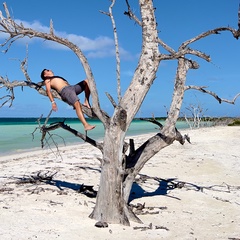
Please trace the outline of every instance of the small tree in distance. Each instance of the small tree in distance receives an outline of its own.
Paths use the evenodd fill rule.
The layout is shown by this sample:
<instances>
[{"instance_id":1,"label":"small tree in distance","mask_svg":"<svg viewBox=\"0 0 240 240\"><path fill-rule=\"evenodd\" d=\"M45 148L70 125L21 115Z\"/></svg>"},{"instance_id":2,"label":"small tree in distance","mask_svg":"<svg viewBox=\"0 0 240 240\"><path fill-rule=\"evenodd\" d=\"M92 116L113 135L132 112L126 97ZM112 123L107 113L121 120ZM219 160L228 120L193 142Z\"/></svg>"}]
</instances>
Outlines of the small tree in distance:
<instances>
[{"instance_id":1,"label":"small tree in distance","mask_svg":"<svg viewBox=\"0 0 240 240\"><path fill-rule=\"evenodd\" d=\"M189 104L189 106L184 108L187 110L181 114L184 116L185 120L190 128L190 129L203 127L204 126L208 126L208 119L205 115L205 114L207 110L202 107L200 103L196 104Z\"/></svg>"},{"instance_id":2,"label":"small tree in distance","mask_svg":"<svg viewBox=\"0 0 240 240\"><path fill-rule=\"evenodd\" d=\"M130 83L124 94L121 96L120 67L119 69L120 60L118 46L118 42L117 29L112 12L116 0L111 0L111 4L108 12L102 12L111 18L116 48L117 72L117 90L118 98L116 102L109 93L107 95L115 110L111 117L101 108L96 85L91 68L85 56L79 47L68 40L55 35L54 32L53 22L51 20L49 33L37 31L26 27L22 24L17 24L11 16L5 3L4 2L5 16L1 13L0 18L1 32L6 33L9 38L1 44L8 49L14 42L23 37L36 38L41 38L45 40L53 41L66 46L73 51L78 58L84 69L89 82L92 96L92 111L83 107L84 112L90 117L96 116L103 124L105 129L104 141L100 143L90 138L63 124L58 124L50 128L59 127L59 126L71 132L99 149L102 153L100 182L95 207L90 217L99 221L129 225L131 221L142 222L131 210L128 206L129 197L131 192L132 185L136 177L147 162L159 151L177 141L184 145L185 139L175 127L180 112L185 90L194 89L211 95L220 102L225 102L234 104L239 94L232 100L221 99L218 95L211 91L207 90L205 86L186 86L185 81L189 69L198 69L200 65L195 61L191 60L187 56L192 55L209 62L211 60L209 56L197 50L191 48L190 45L195 42L214 34L226 31L232 34L234 38L238 39L240 35L240 29L237 30L230 27L222 27L206 31L182 43L176 51L159 38L155 13L156 10L153 4L153 0L139 0L140 16L139 18L132 12L128 0L126 0L126 10L125 14L132 20L136 22L142 30L142 48L137 67ZM134 142L127 143L125 140L127 130L139 110L144 99L153 83L156 79L156 74L158 70L160 62L165 60L174 60L178 63L177 67L174 87L171 105L166 120L165 125L161 127L160 131L146 141L139 147L135 149ZM0 79L0 87L5 88L9 91L9 95L0 97L3 101L2 106L7 103L11 105L14 98L14 88L19 86L24 87L29 87L35 89L38 93L46 96L46 92L40 83L34 83L28 75L25 66L25 61L22 61L22 69L27 81L9 81L9 79L2 77ZM160 52L161 47L168 53L166 55ZM59 95L54 91L54 96L60 99ZM45 131L49 130L46 126Z\"/></svg>"}]
</instances>

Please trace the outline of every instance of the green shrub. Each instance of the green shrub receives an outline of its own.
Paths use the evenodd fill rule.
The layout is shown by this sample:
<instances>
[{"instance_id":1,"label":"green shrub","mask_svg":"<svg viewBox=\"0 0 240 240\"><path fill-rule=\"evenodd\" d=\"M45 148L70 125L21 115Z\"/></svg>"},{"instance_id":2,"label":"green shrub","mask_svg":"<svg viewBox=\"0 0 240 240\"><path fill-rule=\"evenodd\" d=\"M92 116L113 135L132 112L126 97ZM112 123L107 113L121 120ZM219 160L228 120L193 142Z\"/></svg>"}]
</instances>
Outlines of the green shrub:
<instances>
[{"instance_id":1,"label":"green shrub","mask_svg":"<svg viewBox=\"0 0 240 240\"><path fill-rule=\"evenodd\" d=\"M228 124L228 126L240 126L240 120L238 119L237 119L232 122L233 123Z\"/></svg>"}]
</instances>

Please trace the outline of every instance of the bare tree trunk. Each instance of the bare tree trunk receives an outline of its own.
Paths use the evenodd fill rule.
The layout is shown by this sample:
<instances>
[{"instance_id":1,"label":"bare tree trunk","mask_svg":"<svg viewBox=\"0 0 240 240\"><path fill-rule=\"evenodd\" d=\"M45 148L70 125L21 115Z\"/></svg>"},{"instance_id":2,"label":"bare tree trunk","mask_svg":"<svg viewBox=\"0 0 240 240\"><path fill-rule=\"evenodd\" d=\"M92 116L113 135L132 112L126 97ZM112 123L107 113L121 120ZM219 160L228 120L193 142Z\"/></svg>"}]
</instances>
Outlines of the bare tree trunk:
<instances>
[{"instance_id":1,"label":"bare tree trunk","mask_svg":"<svg viewBox=\"0 0 240 240\"><path fill-rule=\"evenodd\" d=\"M158 58L159 54L157 38L156 20L154 14L152 1L139 0L143 25L143 39L142 52L138 66L136 70L132 81L121 100L118 106L115 107L115 113L111 119L111 123L107 126L105 133L103 152L102 170L100 182L100 188L98 193L96 205L94 210L90 216L95 219L112 223L120 223L125 225L129 225L129 215L133 216L128 210L126 206L126 195L124 196L124 189L123 182L126 175L124 163L124 159L125 157L123 151L124 141L126 132L139 108L151 85L156 77L156 72L160 62ZM128 196L133 182L133 181L131 180L128 185ZM141 168L134 172L133 176L139 172Z\"/></svg>"},{"instance_id":2,"label":"bare tree trunk","mask_svg":"<svg viewBox=\"0 0 240 240\"><path fill-rule=\"evenodd\" d=\"M124 170L122 164L123 154L121 150L123 149L123 140L125 136L125 132L121 130L119 126L114 126L114 125L106 130L104 141L103 162L102 160L101 172L100 185L97 197L96 205L90 217L95 219L99 221L106 221L110 223L119 223L125 225L129 225L128 217L127 216L123 195L123 184Z\"/></svg>"}]
</instances>

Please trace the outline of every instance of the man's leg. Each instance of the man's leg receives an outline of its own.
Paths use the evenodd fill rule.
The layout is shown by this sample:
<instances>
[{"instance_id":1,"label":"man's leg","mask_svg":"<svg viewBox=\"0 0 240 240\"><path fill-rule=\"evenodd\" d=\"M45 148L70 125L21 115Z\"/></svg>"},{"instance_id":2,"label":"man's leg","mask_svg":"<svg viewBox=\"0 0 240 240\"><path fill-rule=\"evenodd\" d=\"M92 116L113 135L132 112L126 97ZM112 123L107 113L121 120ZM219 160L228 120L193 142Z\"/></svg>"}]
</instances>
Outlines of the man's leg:
<instances>
[{"instance_id":1,"label":"man's leg","mask_svg":"<svg viewBox=\"0 0 240 240\"><path fill-rule=\"evenodd\" d=\"M76 111L76 113L79 119L82 123L84 127L85 131L91 130L95 128L95 126L93 125L88 124L83 114L80 102L78 101L77 100L74 104L74 107Z\"/></svg>"},{"instance_id":2,"label":"man's leg","mask_svg":"<svg viewBox=\"0 0 240 240\"><path fill-rule=\"evenodd\" d=\"M85 79L84 82L85 88L84 93L85 91L85 99L83 105L87 107L87 108L91 108L89 101L90 93L89 84L88 83L88 79Z\"/></svg>"}]
</instances>

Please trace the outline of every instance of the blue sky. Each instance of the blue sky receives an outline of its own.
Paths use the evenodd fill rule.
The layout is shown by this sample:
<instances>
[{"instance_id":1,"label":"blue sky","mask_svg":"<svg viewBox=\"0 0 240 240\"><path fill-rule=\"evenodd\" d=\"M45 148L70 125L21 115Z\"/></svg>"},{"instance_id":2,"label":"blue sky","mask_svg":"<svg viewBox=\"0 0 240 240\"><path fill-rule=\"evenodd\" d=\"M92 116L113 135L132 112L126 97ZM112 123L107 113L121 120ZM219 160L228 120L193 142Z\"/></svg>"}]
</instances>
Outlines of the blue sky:
<instances>
[{"instance_id":1,"label":"blue sky","mask_svg":"<svg viewBox=\"0 0 240 240\"><path fill-rule=\"evenodd\" d=\"M33 1L25 0L7 0L7 4L10 12L15 19L21 21L27 26L46 32L49 28L50 19L53 20L55 32L59 36L67 38L81 48L89 61L97 86L102 108L111 115L113 109L105 93L108 92L117 100L116 65L112 25L109 17L99 12L99 10L108 11L110 0L72 0L68 1L50 0ZM181 43L205 31L218 27L229 26L237 28L239 0L154 0L160 38L176 50ZM0 76L7 76L11 80L23 80L24 77L20 69L20 61L26 57L26 42L28 42L28 72L33 82L40 82L40 73L43 68L51 69L57 75L63 76L72 84L84 79L85 75L82 66L76 56L69 50L59 45L37 39L23 39L14 43L7 54L0 53ZM196 70L190 70L187 79L187 84L203 86L208 86L210 91L215 91L221 98L232 99L240 90L240 41L233 38L228 32L212 36L190 46L211 56L212 62L208 63L199 59L200 69ZM122 93L126 89L130 82L138 62L138 57L141 50L141 28L123 14L126 9L124 0L116 0L116 5L113 10L119 39L121 63L121 75ZM166 61L161 63L156 79L136 117L166 116L166 110L170 105L176 68L176 61ZM40 95L32 89L24 88L23 92L20 88L15 90L16 99L10 109L7 105L0 109L0 117L39 117L42 113L45 117L49 113L51 106L48 98ZM240 116L240 97L234 105L224 103L220 104L210 96L196 91L187 91L181 111L187 113L186 109L191 104L200 105L208 116ZM76 117L74 110L64 103L57 101L59 110L51 115L54 117ZM138 0L129 0L135 13L139 16ZM5 90L0 90L0 95L5 94ZM0 41L5 40L0 33ZM83 95L80 95L80 100L83 100Z\"/></svg>"}]
</instances>

